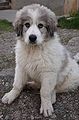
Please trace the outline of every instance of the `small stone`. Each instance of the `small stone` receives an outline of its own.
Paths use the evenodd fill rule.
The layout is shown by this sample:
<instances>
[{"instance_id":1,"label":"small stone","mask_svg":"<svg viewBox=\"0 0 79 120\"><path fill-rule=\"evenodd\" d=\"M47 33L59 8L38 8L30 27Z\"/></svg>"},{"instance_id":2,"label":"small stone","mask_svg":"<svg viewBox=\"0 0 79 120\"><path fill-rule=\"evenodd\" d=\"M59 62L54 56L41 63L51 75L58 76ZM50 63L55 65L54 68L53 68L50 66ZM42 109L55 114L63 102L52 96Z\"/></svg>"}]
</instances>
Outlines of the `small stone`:
<instances>
[{"instance_id":1,"label":"small stone","mask_svg":"<svg viewBox=\"0 0 79 120\"><path fill-rule=\"evenodd\" d=\"M66 114L62 117L66 118Z\"/></svg>"},{"instance_id":2,"label":"small stone","mask_svg":"<svg viewBox=\"0 0 79 120\"><path fill-rule=\"evenodd\" d=\"M9 116L7 115L5 118L5 120L9 120Z\"/></svg>"},{"instance_id":3,"label":"small stone","mask_svg":"<svg viewBox=\"0 0 79 120\"><path fill-rule=\"evenodd\" d=\"M32 114L31 116L31 120L34 120L34 116Z\"/></svg>"},{"instance_id":4,"label":"small stone","mask_svg":"<svg viewBox=\"0 0 79 120\"><path fill-rule=\"evenodd\" d=\"M13 53L13 51L10 52Z\"/></svg>"},{"instance_id":5,"label":"small stone","mask_svg":"<svg viewBox=\"0 0 79 120\"><path fill-rule=\"evenodd\" d=\"M0 119L3 118L3 115L0 115Z\"/></svg>"},{"instance_id":6,"label":"small stone","mask_svg":"<svg viewBox=\"0 0 79 120\"><path fill-rule=\"evenodd\" d=\"M6 82L2 82L3 86L5 83Z\"/></svg>"},{"instance_id":7,"label":"small stone","mask_svg":"<svg viewBox=\"0 0 79 120\"><path fill-rule=\"evenodd\" d=\"M7 88L9 85L9 83L7 81L5 85Z\"/></svg>"}]
</instances>

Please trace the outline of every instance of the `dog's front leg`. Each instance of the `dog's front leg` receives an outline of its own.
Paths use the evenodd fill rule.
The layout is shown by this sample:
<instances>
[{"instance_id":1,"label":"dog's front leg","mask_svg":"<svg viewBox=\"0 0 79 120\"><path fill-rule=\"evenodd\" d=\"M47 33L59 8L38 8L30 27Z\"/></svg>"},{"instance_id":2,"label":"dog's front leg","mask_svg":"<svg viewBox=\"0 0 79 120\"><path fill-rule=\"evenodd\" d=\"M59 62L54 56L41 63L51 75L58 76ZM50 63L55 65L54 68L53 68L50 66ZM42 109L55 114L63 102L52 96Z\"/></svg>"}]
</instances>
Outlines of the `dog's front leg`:
<instances>
[{"instance_id":1,"label":"dog's front leg","mask_svg":"<svg viewBox=\"0 0 79 120\"><path fill-rule=\"evenodd\" d=\"M4 103L8 103L9 104L13 102L15 98L16 100L16 97L18 97L21 91L27 80L27 77L25 81L25 72L21 66L17 65L15 71L15 76L12 90L4 95L2 99L3 104Z\"/></svg>"},{"instance_id":2,"label":"dog's front leg","mask_svg":"<svg viewBox=\"0 0 79 120\"><path fill-rule=\"evenodd\" d=\"M55 98L54 95L56 96L54 90L54 89L56 85L56 78L57 78L56 74L52 73L46 73L44 74L43 75L41 83L41 88L40 92L41 100L41 104L40 113L43 113L45 117L51 116L52 114L53 112L54 114L54 108L53 110L52 102L56 100L52 100L52 93L54 93L53 96L53 98Z\"/></svg>"}]
</instances>

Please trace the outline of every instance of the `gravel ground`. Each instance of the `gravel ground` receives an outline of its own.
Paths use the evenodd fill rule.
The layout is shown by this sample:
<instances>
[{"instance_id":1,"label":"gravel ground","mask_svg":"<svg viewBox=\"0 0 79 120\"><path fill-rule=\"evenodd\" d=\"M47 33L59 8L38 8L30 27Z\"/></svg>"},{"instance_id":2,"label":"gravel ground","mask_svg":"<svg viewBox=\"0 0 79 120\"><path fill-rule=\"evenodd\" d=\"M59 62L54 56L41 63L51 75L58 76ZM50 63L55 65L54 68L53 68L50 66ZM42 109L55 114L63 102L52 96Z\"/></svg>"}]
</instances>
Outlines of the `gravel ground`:
<instances>
[{"instance_id":1,"label":"gravel ground","mask_svg":"<svg viewBox=\"0 0 79 120\"><path fill-rule=\"evenodd\" d=\"M79 88L71 92L64 93L60 94L57 94L57 100L55 104L54 103L55 114L57 115L53 117L55 118L45 118L41 115L39 115L40 101L40 97L39 92L38 90L34 90L31 88L29 88L26 86L18 98L10 105L6 105L2 104L1 99L3 95L7 92L11 90L14 77L14 69L15 65L14 52L14 47L16 42L15 38L15 34L13 31L12 33L8 32L9 33L0 31L0 120L79 120ZM58 29L58 31L62 40L62 42L70 51L72 56L78 52L79 52L79 31L77 30L76 30Z\"/></svg>"}]
</instances>

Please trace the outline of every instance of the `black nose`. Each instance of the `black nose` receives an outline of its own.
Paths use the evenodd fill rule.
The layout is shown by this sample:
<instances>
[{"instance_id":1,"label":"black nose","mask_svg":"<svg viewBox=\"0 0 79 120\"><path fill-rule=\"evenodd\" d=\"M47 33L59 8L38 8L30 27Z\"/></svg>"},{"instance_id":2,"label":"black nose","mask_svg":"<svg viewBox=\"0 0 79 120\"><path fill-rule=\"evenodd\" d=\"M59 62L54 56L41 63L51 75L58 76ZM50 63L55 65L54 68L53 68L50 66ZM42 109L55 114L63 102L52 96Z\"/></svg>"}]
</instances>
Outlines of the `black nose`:
<instances>
[{"instance_id":1,"label":"black nose","mask_svg":"<svg viewBox=\"0 0 79 120\"><path fill-rule=\"evenodd\" d=\"M29 39L31 43L35 43L37 38L37 36L32 34L29 36Z\"/></svg>"}]
</instances>

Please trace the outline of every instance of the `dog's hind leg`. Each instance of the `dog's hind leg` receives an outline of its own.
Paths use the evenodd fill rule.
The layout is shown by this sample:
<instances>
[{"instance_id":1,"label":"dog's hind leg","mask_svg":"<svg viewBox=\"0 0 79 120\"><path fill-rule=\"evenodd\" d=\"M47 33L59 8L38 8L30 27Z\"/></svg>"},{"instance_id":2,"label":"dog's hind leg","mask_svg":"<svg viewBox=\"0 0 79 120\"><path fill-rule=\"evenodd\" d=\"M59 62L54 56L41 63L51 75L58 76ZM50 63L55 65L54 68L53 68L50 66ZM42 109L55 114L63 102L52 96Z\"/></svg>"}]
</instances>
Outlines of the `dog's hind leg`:
<instances>
[{"instance_id":1,"label":"dog's hind leg","mask_svg":"<svg viewBox=\"0 0 79 120\"><path fill-rule=\"evenodd\" d=\"M13 102L19 95L24 85L26 84L27 79L27 77L25 81L25 73L23 69L21 68L23 67L16 66L15 73L15 77L13 87L11 91L7 93L3 96L2 101L4 103L8 103L9 104Z\"/></svg>"}]
</instances>

